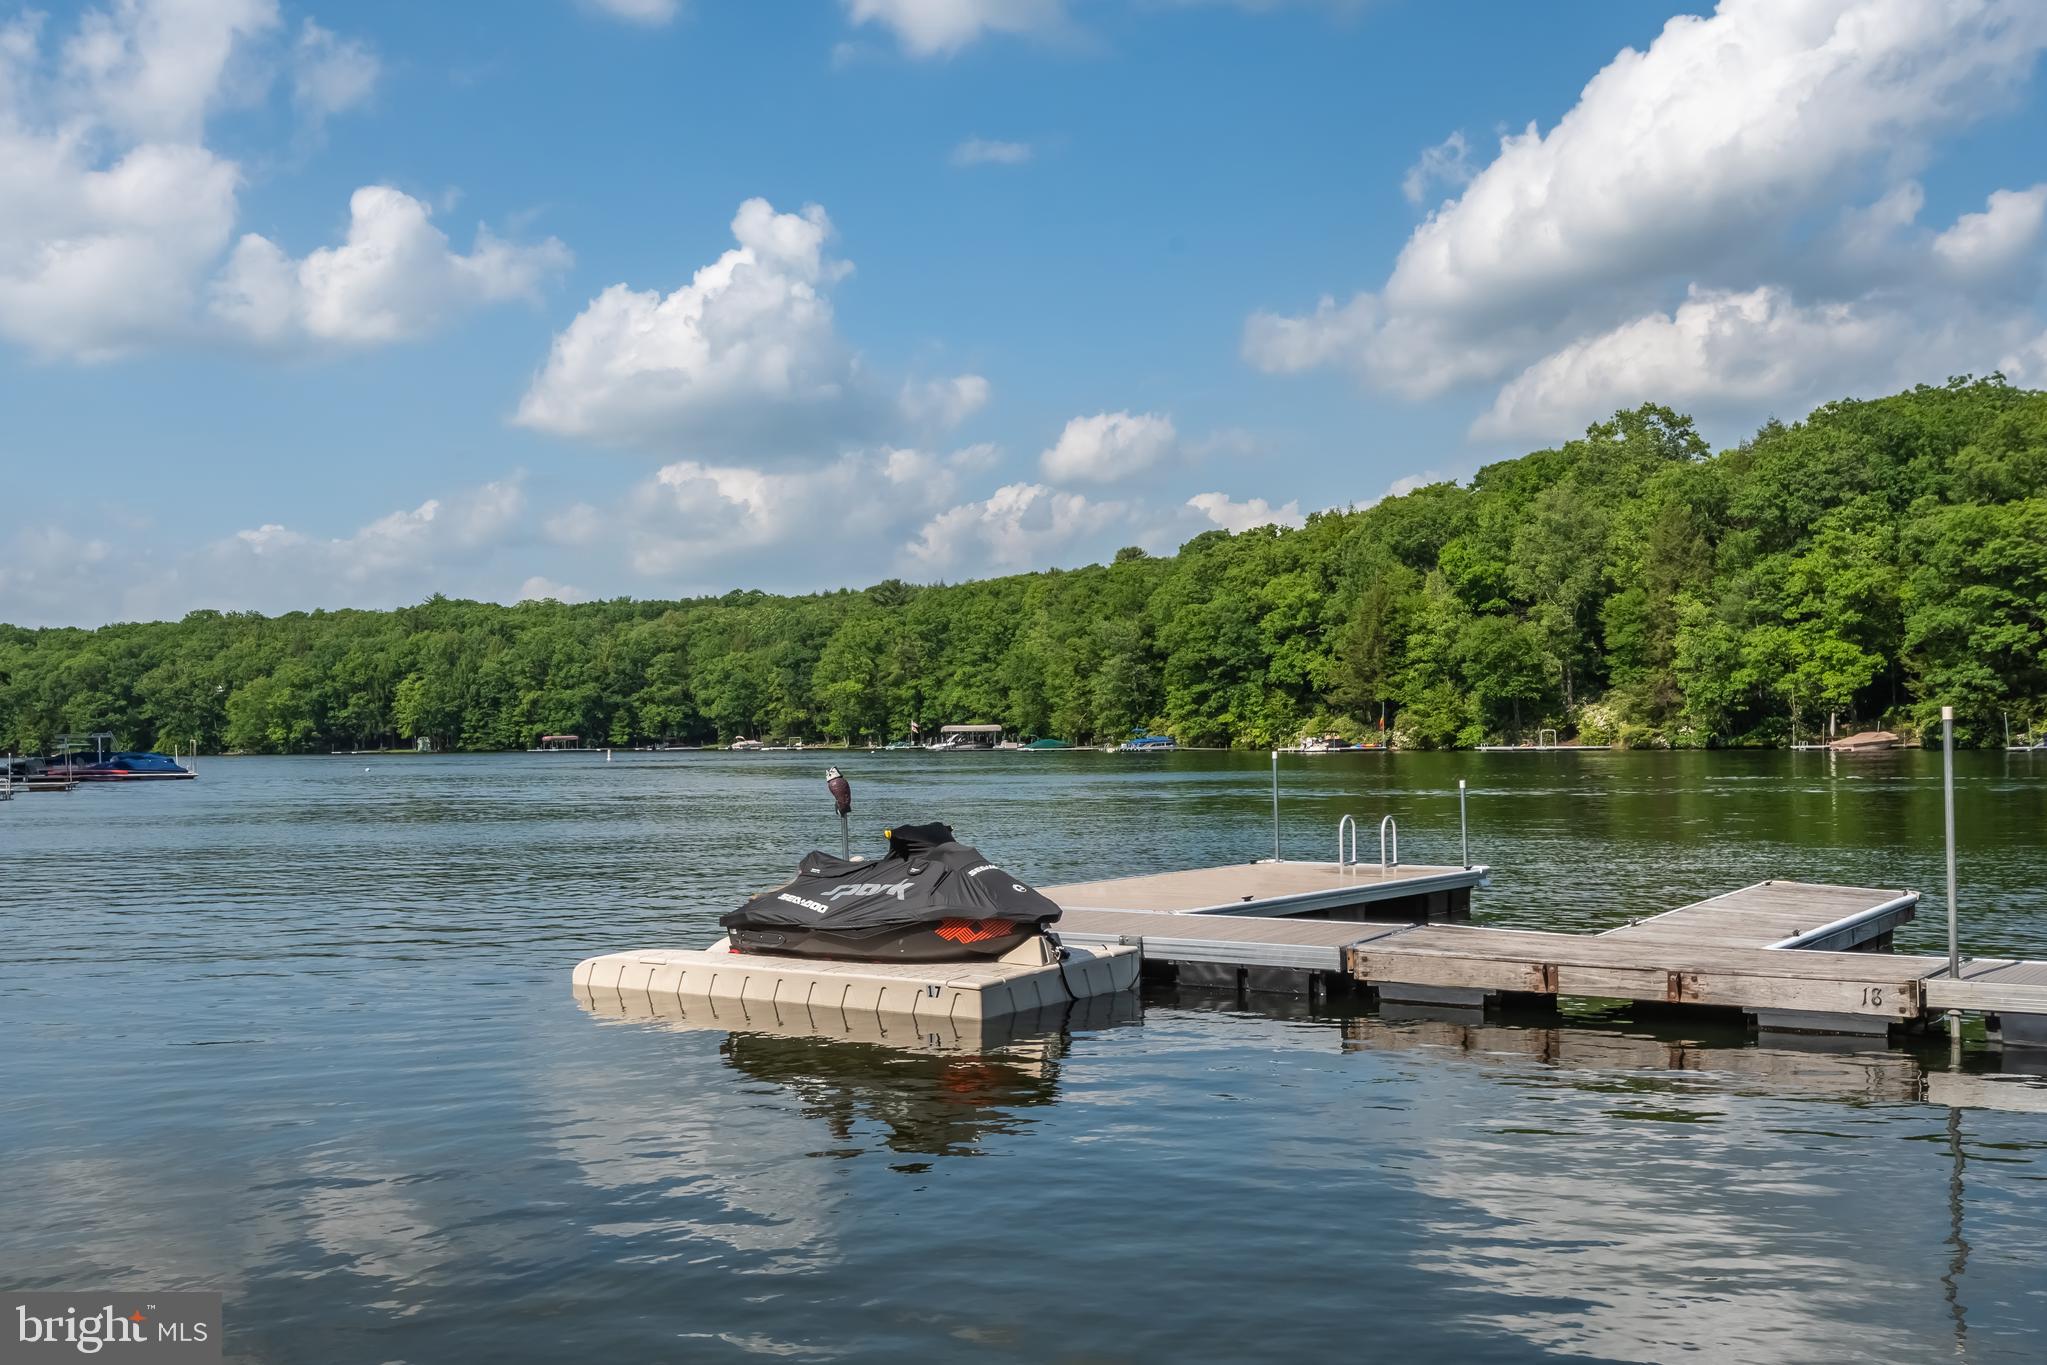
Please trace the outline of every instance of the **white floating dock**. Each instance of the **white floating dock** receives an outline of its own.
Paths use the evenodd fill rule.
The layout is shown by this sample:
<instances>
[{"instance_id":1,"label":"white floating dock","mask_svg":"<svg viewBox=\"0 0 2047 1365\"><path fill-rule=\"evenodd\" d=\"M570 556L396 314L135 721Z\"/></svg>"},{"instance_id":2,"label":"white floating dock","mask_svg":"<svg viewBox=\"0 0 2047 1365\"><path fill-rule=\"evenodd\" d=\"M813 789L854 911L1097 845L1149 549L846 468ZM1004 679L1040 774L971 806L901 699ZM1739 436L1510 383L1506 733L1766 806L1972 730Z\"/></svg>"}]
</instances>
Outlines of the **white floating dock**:
<instances>
[{"instance_id":1,"label":"white floating dock","mask_svg":"<svg viewBox=\"0 0 2047 1365\"><path fill-rule=\"evenodd\" d=\"M1067 1033L1135 1024L1141 1020L1141 1004L1135 991L1121 991L1060 1005L988 1018L955 1017L940 1021L889 1014L789 1006L767 1006L726 999L697 998L577 986L574 993L579 1006L598 1018L683 1032L710 1030L880 1046L917 1053L1006 1052L1008 1063L1056 1052Z\"/></svg>"},{"instance_id":2,"label":"white floating dock","mask_svg":"<svg viewBox=\"0 0 2047 1365\"><path fill-rule=\"evenodd\" d=\"M577 964L571 978L578 991L618 991L733 1004L745 1009L801 1011L821 1014L894 1016L925 1027L991 1019L1131 989L1137 981L1141 955L1135 946L1074 947L1059 961L1050 942L1035 938L1000 959L936 963L875 963L732 952L725 941L704 949L643 949L592 957Z\"/></svg>"}]
</instances>

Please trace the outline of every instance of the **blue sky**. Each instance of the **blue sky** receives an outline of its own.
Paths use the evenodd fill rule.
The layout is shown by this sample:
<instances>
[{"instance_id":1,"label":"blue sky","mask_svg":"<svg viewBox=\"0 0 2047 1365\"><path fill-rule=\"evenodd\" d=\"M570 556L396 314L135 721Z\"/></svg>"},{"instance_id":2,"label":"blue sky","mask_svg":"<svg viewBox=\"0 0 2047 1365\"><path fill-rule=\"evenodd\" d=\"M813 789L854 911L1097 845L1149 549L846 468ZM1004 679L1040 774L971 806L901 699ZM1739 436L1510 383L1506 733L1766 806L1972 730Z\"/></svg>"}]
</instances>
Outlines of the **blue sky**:
<instances>
[{"instance_id":1,"label":"blue sky","mask_svg":"<svg viewBox=\"0 0 2047 1365\"><path fill-rule=\"evenodd\" d=\"M2040 291L2047 113L2038 73L2047 9L2019 0L1737 0L1685 10L1629 2L1453 7L1394 0L543 0L509 6L142 0L33 12L0 4L0 479L17 528L0 547L0 620L40 625L170 616L201 606L276 611L460 596L665 597L746 587L794 590L1066 565L1357 502L1567 438L1613 408L1655 398L1693 412L1719 443L1829 398L2001 367L2023 382L2047 383Z\"/></svg>"}]
</instances>

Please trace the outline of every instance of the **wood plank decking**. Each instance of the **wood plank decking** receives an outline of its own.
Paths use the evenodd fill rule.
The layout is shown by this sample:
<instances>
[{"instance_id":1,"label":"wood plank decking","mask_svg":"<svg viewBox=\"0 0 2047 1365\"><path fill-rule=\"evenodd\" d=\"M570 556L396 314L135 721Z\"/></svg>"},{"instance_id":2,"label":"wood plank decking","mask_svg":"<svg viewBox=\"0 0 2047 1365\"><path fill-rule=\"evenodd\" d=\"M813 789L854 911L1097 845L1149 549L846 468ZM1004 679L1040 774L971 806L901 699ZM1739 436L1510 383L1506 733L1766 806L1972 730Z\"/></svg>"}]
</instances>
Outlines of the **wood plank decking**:
<instances>
[{"instance_id":1,"label":"wood plank decking","mask_svg":"<svg viewBox=\"0 0 2047 1365\"><path fill-rule=\"evenodd\" d=\"M1721 946L1847 950L1884 939L1899 925L1913 918L1919 896L1913 892L1777 881L1766 881L1641 920L1602 935L1634 943L1702 943Z\"/></svg>"},{"instance_id":2,"label":"wood plank decking","mask_svg":"<svg viewBox=\"0 0 2047 1365\"><path fill-rule=\"evenodd\" d=\"M1053 927L1061 941L1090 947L1133 942L1142 948L1146 960L1179 963L1202 963L1336 973L1346 971L1346 951L1363 942L1406 931L1410 926L1401 922L1376 923L1314 919L1209 915L1197 917L1138 910L1110 911L1077 909L1065 911Z\"/></svg>"},{"instance_id":3,"label":"wood plank decking","mask_svg":"<svg viewBox=\"0 0 2047 1365\"><path fill-rule=\"evenodd\" d=\"M1600 934L1572 934L1427 923L1392 923L1301 917L1330 907L1338 896L1410 894L1417 881L1465 869L1345 867L1329 864L1257 863L1048 888L1066 910L1056 932L1077 945L1137 944L1148 958L1242 985L1273 984L1273 973L1333 974L1372 986L1386 1000L1473 1006L1499 994L1590 997L1733 1009L1752 1014L1763 1027L1877 1032L1948 1009L2006 1013L2008 1041L2047 1040L2047 964L1994 959L1971 962L1951 981L1943 958L1885 953L1894 929L1914 917L1919 896L1909 891L1769 881L1703 900Z\"/></svg>"},{"instance_id":4,"label":"wood plank decking","mask_svg":"<svg viewBox=\"0 0 2047 1365\"><path fill-rule=\"evenodd\" d=\"M1874 953L1840 953L1716 945L1695 941L1631 941L1612 935L1577 935L1453 926L1425 926L1357 947L1352 953L1351 975L1361 980L1457 991L1598 997L1663 1003L1908 1020L1922 1014L1921 981L1945 967L1945 960Z\"/></svg>"},{"instance_id":5,"label":"wood plank decking","mask_svg":"<svg viewBox=\"0 0 2047 1365\"><path fill-rule=\"evenodd\" d=\"M2002 1011L2047 1013L2047 962L2000 959L1976 959L1963 962L1959 977L1948 978L1943 960L1941 972L1926 981L1926 1004L1932 1010L1955 1009L1986 1012Z\"/></svg>"},{"instance_id":6,"label":"wood plank decking","mask_svg":"<svg viewBox=\"0 0 2047 1365\"><path fill-rule=\"evenodd\" d=\"M1042 892L1067 910L1128 910L1199 915L1318 916L1391 907L1394 903L1409 903L1432 914L1454 913L1468 906L1469 890L1487 879L1487 867L1357 864L1270 860L1047 887Z\"/></svg>"}]
</instances>

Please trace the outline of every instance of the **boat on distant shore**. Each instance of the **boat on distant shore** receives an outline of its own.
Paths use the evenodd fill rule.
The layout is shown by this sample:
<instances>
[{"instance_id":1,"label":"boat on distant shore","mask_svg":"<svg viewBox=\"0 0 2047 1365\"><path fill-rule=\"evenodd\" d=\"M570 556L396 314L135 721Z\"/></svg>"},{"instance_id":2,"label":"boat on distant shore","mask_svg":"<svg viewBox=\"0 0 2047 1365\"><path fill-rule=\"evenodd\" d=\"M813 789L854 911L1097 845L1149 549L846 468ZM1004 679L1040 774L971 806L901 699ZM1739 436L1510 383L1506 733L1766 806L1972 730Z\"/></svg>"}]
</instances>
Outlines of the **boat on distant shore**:
<instances>
[{"instance_id":1,"label":"boat on distant shore","mask_svg":"<svg viewBox=\"0 0 2047 1365\"><path fill-rule=\"evenodd\" d=\"M1135 737L1118 746L1118 752L1145 753L1173 752L1177 750L1177 741L1170 735L1143 734Z\"/></svg>"},{"instance_id":2,"label":"boat on distant shore","mask_svg":"<svg viewBox=\"0 0 2047 1365\"><path fill-rule=\"evenodd\" d=\"M166 755L150 751L117 751L95 761L80 761L83 756L73 755L62 761L49 761L45 767L45 776L56 781L96 782L178 780L195 778L197 774Z\"/></svg>"},{"instance_id":3,"label":"boat on distant shore","mask_svg":"<svg viewBox=\"0 0 2047 1365\"><path fill-rule=\"evenodd\" d=\"M56 751L41 760L40 770L32 776L40 777L45 783L179 780L195 778L196 772L166 755L152 751L109 750L108 745L114 737L110 732L96 732L89 735L63 735L58 737ZM87 740L91 742L92 753L85 752ZM60 789L53 785L38 789Z\"/></svg>"},{"instance_id":4,"label":"boat on distant shore","mask_svg":"<svg viewBox=\"0 0 2047 1365\"><path fill-rule=\"evenodd\" d=\"M933 752L984 752L1007 746L1002 743L1004 727L998 724L954 724L941 726L940 739L928 747Z\"/></svg>"},{"instance_id":5,"label":"boat on distant shore","mask_svg":"<svg viewBox=\"0 0 2047 1365\"><path fill-rule=\"evenodd\" d=\"M1618 748L1615 744L1597 744L1578 742L1561 743L1558 731L1550 727L1539 729L1534 743L1475 745L1475 751L1488 753L1515 752L1521 753L1573 751L1604 751Z\"/></svg>"},{"instance_id":6,"label":"boat on distant shore","mask_svg":"<svg viewBox=\"0 0 2047 1365\"><path fill-rule=\"evenodd\" d=\"M1386 747L1378 742L1369 744L1354 742L1336 734L1325 734L1318 736L1306 736L1281 752L1300 754L1322 754L1346 752L1380 751Z\"/></svg>"},{"instance_id":7,"label":"boat on distant shore","mask_svg":"<svg viewBox=\"0 0 2047 1365\"><path fill-rule=\"evenodd\" d=\"M1898 748L1901 743L1900 736L1892 732L1881 730L1871 730L1845 736L1831 742L1829 749L1835 752L1872 752Z\"/></svg>"}]
</instances>

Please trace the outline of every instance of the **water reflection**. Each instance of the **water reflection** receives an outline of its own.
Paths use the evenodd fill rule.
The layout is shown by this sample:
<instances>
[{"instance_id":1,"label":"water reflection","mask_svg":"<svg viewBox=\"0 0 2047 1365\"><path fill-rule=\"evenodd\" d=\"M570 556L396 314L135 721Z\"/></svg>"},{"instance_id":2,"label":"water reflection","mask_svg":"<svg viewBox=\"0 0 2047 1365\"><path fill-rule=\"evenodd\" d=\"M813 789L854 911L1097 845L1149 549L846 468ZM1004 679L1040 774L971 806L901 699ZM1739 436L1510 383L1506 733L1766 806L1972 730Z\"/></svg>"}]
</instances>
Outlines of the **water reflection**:
<instances>
[{"instance_id":1,"label":"water reflection","mask_svg":"<svg viewBox=\"0 0 2047 1365\"><path fill-rule=\"evenodd\" d=\"M1944 1042L1911 1052L1848 1042L1786 1047L1749 1045L1737 1030L1410 1018L1332 1012L1290 1001L1269 1013L1334 1034L1342 1053L1412 1064L1439 1079L1415 1097L1404 1136L1419 1149L1405 1168L1427 1200L1421 1219L1422 1268L1496 1298L1466 1320L1547 1350L1653 1360L1708 1347L1728 1359L1840 1358L1919 1353L1941 1322L1957 1354L1996 1353L2031 1316L2030 1255L2003 1244L1987 1267L1975 1264L1975 1220L2008 1221L2046 1144L2021 1120L1976 1111L2047 1112L2047 1082L1954 1065ZM1887 1136L1938 1147L1941 1155L1872 1180L1873 1143ZM1439 1075L1446 1064L1484 1076L1485 1109L1474 1112ZM1177 1007L1249 1015L1242 1002L1181 994ZM1998 1327L1971 1334L1979 1310Z\"/></svg>"},{"instance_id":2,"label":"water reflection","mask_svg":"<svg viewBox=\"0 0 2047 1365\"><path fill-rule=\"evenodd\" d=\"M1297 1003L1148 995L1141 1028L1077 1018L955 1039L765 1015L636 1017L562 999L573 961L634 944L708 942L718 913L786 874L791 851L837 840L814 754L555 764L508 757L211 763L198 783L11 803L0 836L23 851L0 894L0 1142L11 1180L0 1218L0 1278L26 1288L128 1283L227 1290L231 1356L271 1360L655 1360L759 1354L1041 1361L1091 1349L1151 1360L1373 1352L1398 1358L1520 1362L1545 1349L1636 1359L1932 1358L1965 1337L1968 1360L2038 1360L2047 1311L2039 1265L2047 1088L1972 1033L1965 1050L1757 1047L1738 1029L1550 1016L1406 1021ZM1286 851L1324 857L1339 815L1395 812L1415 858L1455 857L1457 779L1470 779L1473 852L1497 869L1483 920L1589 931L1773 874L1864 884L1939 886L1939 757L1905 752L1856 766L1750 754L1281 760ZM845 756L871 818L942 813L1048 883L1270 854L1269 759L1190 753L1131 763L1105 755ZM2047 957L2046 763L1970 754L1959 765L1965 950ZM1945 949L1942 916L1926 913L1900 947Z\"/></svg>"},{"instance_id":3,"label":"water reflection","mask_svg":"<svg viewBox=\"0 0 2047 1365\"><path fill-rule=\"evenodd\" d=\"M1758 1044L1742 1026L1697 1018L1655 1024L1632 1020L1571 1022L1552 1014L1500 1017L1448 1007L1365 1008L1302 998L1192 990L1158 990L1146 996L1154 1005L1324 1023L1334 1029L1345 1052L1409 1052L1504 1070L1542 1068L1585 1073L1606 1083L1655 1090L1711 1092L1857 1103L1909 1103L2047 1114L2047 1051L2008 1051L2000 1057L1949 1050L1944 1042L1928 1041L1908 1049L1850 1036L1808 1035L1787 1043Z\"/></svg>"},{"instance_id":4,"label":"water reflection","mask_svg":"<svg viewBox=\"0 0 2047 1365\"><path fill-rule=\"evenodd\" d=\"M1024 1121L1018 1112L1058 1100L1060 1067L1075 1034L1140 1022L1142 1005L1130 991L982 1021L919 1021L875 1014L578 987L575 996L584 1009L599 1017L678 1030L726 1030L718 1055L734 1071L794 1093L806 1118L821 1121L842 1149L854 1143L859 1123L879 1124L889 1151L936 1156L975 1155L990 1136L1018 1131Z\"/></svg>"}]
</instances>

